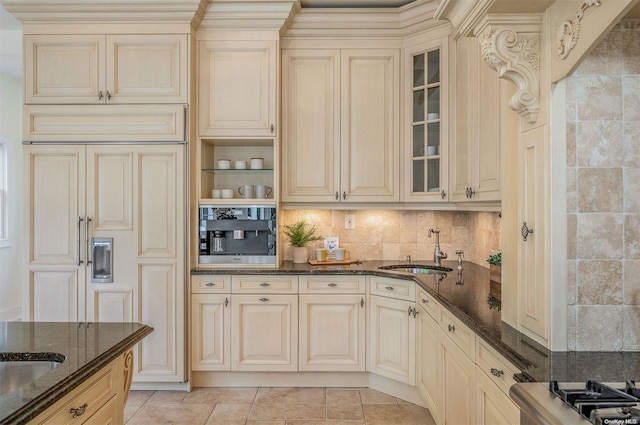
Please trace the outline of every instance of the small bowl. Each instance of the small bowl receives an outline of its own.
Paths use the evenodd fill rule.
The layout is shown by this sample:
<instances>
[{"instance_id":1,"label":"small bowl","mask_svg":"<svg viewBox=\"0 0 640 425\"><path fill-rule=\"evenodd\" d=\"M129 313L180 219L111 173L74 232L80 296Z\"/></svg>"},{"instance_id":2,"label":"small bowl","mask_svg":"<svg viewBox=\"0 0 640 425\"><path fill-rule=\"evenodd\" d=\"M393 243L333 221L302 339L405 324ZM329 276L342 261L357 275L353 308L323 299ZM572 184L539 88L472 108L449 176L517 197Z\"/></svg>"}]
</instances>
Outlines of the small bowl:
<instances>
[{"instance_id":1,"label":"small bowl","mask_svg":"<svg viewBox=\"0 0 640 425\"><path fill-rule=\"evenodd\" d=\"M218 167L220 169L230 169L231 165L231 161L227 159L221 159L217 161Z\"/></svg>"},{"instance_id":2,"label":"small bowl","mask_svg":"<svg viewBox=\"0 0 640 425\"><path fill-rule=\"evenodd\" d=\"M230 199L234 197L234 191L231 189L222 189L221 191L221 195L223 199Z\"/></svg>"}]
</instances>

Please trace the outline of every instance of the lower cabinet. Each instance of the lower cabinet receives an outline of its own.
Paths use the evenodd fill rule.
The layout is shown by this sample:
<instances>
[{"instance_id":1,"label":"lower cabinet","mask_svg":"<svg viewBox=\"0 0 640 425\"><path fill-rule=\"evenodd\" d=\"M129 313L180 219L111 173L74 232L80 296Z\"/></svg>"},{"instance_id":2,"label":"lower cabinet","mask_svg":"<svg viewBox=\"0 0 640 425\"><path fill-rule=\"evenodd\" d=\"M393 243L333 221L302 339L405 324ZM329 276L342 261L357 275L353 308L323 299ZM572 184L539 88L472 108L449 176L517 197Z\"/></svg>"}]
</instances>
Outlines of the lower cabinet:
<instances>
[{"instance_id":1,"label":"lower cabinet","mask_svg":"<svg viewBox=\"0 0 640 425\"><path fill-rule=\"evenodd\" d=\"M422 397L435 420L437 421L438 389L437 385L438 369L438 332L439 327L434 318L429 315L427 311L421 306L418 310L417 346L416 369L416 385Z\"/></svg>"},{"instance_id":2,"label":"lower cabinet","mask_svg":"<svg viewBox=\"0 0 640 425\"><path fill-rule=\"evenodd\" d=\"M440 398L438 409L438 421L439 425L449 424L453 425L472 424L478 424L474 413L475 379L475 364L447 335L441 332L438 345L439 366L440 370L439 389Z\"/></svg>"},{"instance_id":3,"label":"lower cabinet","mask_svg":"<svg viewBox=\"0 0 640 425\"><path fill-rule=\"evenodd\" d=\"M299 371L365 371L365 308L364 295L300 295L299 300L300 329L299 336Z\"/></svg>"},{"instance_id":4,"label":"lower cabinet","mask_svg":"<svg viewBox=\"0 0 640 425\"><path fill-rule=\"evenodd\" d=\"M230 371L230 317L229 294L191 294L191 330L192 334L191 355L191 369L198 371Z\"/></svg>"},{"instance_id":5,"label":"lower cabinet","mask_svg":"<svg viewBox=\"0 0 640 425\"><path fill-rule=\"evenodd\" d=\"M415 303L391 298L370 295L369 308L369 354L367 370L409 385L415 385L415 368L416 358L415 339L416 334L415 315Z\"/></svg>"},{"instance_id":6,"label":"lower cabinet","mask_svg":"<svg viewBox=\"0 0 640 425\"><path fill-rule=\"evenodd\" d=\"M520 413L519 409L507 394L503 393L500 389L480 367L476 365L477 394L476 392L477 414L474 421L478 425L511 425L520 423Z\"/></svg>"},{"instance_id":7,"label":"lower cabinet","mask_svg":"<svg viewBox=\"0 0 640 425\"><path fill-rule=\"evenodd\" d=\"M231 369L237 371L298 371L298 295L277 295L267 294L243 295L233 294L231 301Z\"/></svg>"}]
</instances>

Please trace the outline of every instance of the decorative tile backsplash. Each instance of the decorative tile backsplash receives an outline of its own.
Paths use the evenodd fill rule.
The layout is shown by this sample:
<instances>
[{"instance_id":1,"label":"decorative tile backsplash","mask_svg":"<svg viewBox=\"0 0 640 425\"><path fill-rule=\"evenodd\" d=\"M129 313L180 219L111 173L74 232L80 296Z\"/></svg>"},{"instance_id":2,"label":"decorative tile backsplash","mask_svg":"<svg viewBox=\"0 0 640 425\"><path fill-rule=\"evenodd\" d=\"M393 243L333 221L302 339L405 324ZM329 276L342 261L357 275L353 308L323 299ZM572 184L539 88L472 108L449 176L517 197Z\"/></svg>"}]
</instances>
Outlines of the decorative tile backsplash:
<instances>
[{"instance_id":1,"label":"decorative tile backsplash","mask_svg":"<svg viewBox=\"0 0 640 425\"><path fill-rule=\"evenodd\" d=\"M440 227L440 247L448 256L448 260L457 259L455 251L462 248L466 260L487 267L486 259L492 254L500 250L500 219L497 212L472 212L392 210L361 210L355 211L333 210L284 210L280 216L280 227L301 220L316 226L318 235L338 235L340 246L350 250L353 259L374 260L405 261L407 254L415 261L433 261L435 238L428 238L428 228ZM345 214L354 214L356 227L353 231L344 229ZM292 250L285 238L280 238L285 260L292 260ZM322 240L308 245L310 256L313 249L322 246Z\"/></svg>"},{"instance_id":2,"label":"decorative tile backsplash","mask_svg":"<svg viewBox=\"0 0 640 425\"><path fill-rule=\"evenodd\" d=\"M568 217L568 333L569 349L599 351L640 350L640 28L637 21L623 20L604 39L567 80L567 175Z\"/></svg>"}]
</instances>

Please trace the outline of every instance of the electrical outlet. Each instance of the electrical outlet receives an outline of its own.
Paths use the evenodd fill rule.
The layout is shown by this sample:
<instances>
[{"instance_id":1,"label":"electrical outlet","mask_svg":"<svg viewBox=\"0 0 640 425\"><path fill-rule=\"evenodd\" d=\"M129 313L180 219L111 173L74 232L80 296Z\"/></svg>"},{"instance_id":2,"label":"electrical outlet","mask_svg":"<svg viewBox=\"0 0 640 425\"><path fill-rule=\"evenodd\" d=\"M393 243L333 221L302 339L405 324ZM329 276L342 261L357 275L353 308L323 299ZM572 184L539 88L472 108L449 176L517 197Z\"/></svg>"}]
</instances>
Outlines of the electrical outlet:
<instances>
[{"instance_id":1,"label":"electrical outlet","mask_svg":"<svg viewBox=\"0 0 640 425\"><path fill-rule=\"evenodd\" d=\"M345 229L351 230L355 229L355 215L349 214L347 215L345 215Z\"/></svg>"}]
</instances>

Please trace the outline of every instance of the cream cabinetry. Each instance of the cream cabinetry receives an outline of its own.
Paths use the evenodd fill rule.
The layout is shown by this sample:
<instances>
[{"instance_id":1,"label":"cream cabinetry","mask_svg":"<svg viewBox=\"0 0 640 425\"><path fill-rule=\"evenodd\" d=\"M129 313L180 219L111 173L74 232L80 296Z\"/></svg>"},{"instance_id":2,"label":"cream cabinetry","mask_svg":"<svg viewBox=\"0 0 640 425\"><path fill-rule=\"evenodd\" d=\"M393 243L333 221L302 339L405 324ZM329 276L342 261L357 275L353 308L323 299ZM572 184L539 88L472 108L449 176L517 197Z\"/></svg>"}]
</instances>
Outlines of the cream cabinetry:
<instances>
[{"instance_id":1,"label":"cream cabinetry","mask_svg":"<svg viewBox=\"0 0 640 425\"><path fill-rule=\"evenodd\" d=\"M228 137L274 136L276 132L277 78L277 67L278 49L276 41L260 41L200 40L198 44L198 130L199 136Z\"/></svg>"},{"instance_id":2,"label":"cream cabinetry","mask_svg":"<svg viewBox=\"0 0 640 425\"><path fill-rule=\"evenodd\" d=\"M232 279L231 318L231 368L235 371L298 371L298 276L284 275L234 275Z\"/></svg>"},{"instance_id":3,"label":"cream cabinetry","mask_svg":"<svg viewBox=\"0 0 640 425\"><path fill-rule=\"evenodd\" d=\"M120 425L124 424L124 408L129 391L131 376L131 370L127 368L124 360L126 356L130 356L132 352L127 352L100 370L30 422L29 425L69 425L92 424L103 424Z\"/></svg>"},{"instance_id":4,"label":"cream cabinetry","mask_svg":"<svg viewBox=\"0 0 640 425\"><path fill-rule=\"evenodd\" d=\"M230 309L231 275L219 275L197 276L193 275L191 279L191 344L190 348L191 358L191 370L198 371L205 371L230 370L230 333L231 329L230 320L231 316Z\"/></svg>"},{"instance_id":5,"label":"cream cabinetry","mask_svg":"<svg viewBox=\"0 0 640 425\"><path fill-rule=\"evenodd\" d=\"M484 63L478 41L473 37L460 37L456 42L455 99L455 135L451 142L451 200L458 202L477 201L501 201L500 155L501 126L505 126L508 119L516 120L516 115L510 111L503 111L501 107L503 101L500 97L501 87L507 82L499 79L497 72Z\"/></svg>"},{"instance_id":6,"label":"cream cabinetry","mask_svg":"<svg viewBox=\"0 0 640 425\"><path fill-rule=\"evenodd\" d=\"M368 340L369 346L367 364L367 370L409 385L415 385L416 347L416 328L415 291L412 301L406 301L404 295L396 296L394 290L390 290L386 296L371 295L369 305ZM383 278L389 288L395 282L402 286L406 283L410 284L415 290L415 283L408 281ZM375 285L374 281L376 277L372 277L370 282L371 288Z\"/></svg>"},{"instance_id":7,"label":"cream cabinetry","mask_svg":"<svg viewBox=\"0 0 640 425\"><path fill-rule=\"evenodd\" d=\"M437 422L438 402L438 328L439 306L435 300L423 290L419 290L417 302L418 306L418 327L416 337L416 346L417 350L416 359L416 385L431 414Z\"/></svg>"},{"instance_id":8,"label":"cream cabinetry","mask_svg":"<svg viewBox=\"0 0 640 425\"><path fill-rule=\"evenodd\" d=\"M283 109L282 154L282 202L306 202L347 203L354 202L399 202L399 61L400 53L398 49L351 49L319 50L289 49L282 52Z\"/></svg>"},{"instance_id":9,"label":"cream cabinetry","mask_svg":"<svg viewBox=\"0 0 640 425\"><path fill-rule=\"evenodd\" d=\"M405 86L404 126L405 130L404 159L404 187L403 200L409 202L423 201L438 202L448 201L449 121L448 37L405 48L404 82Z\"/></svg>"},{"instance_id":10,"label":"cream cabinetry","mask_svg":"<svg viewBox=\"0 0 640 425\"><path fill-rule=\"evenodd\" d=\"M366 353L365 342L366 323L365 292L366 278L362 276L300 276L299 313L300 317L299 342L299 371L365 371L365 358Z\"/></svg>"},{"instance_id":11,"label":"cream cabinetry","mask_svg":"<svg viewBox=\"0 0 640 425\"><path fill-rule=\"evenodd\" d=\"M509 362L487 345L484 341L478 340L476 346L476 378L477 384L476 403L478 423L483 424L510 424L519 423L520 417L519 409L509 396L509 388L516 383L513 377L518 370Z\"/></svg>"},{"instance_id":12,"label":"cream cabinetry","mask_svg":"<svg viewBox=\"0 0 640 425\"><path fill-rule=\"evenodd\" d=\"M136 381L182 381L184 372L183 346L184 282L184 231L183 227L184 147L172 145L136 146L99 145L69 146L25 146L24 159L26 197L29 245L26 270L24 320L38 321L141 322L154 327L154 334L135 347ZM101 238L111 238L113 265L110 284L100 281L101 266L90 246ZM157 181L166 182L160 188Z\"/></svg>"},{"instance_id":13,"label":"cream cabinetry","mask_svg":"<svg viewBox=\"0 0 640 425\"><path fill-rule=\"evenodd\" d=\"M186 34L145 34L123 35L86 34L78 35L37 34L25 36L25 104L74 104L171 103L186 104L188 97L188 51Z\"/></svg>"},{"instance_id":14,"label":"cream cabinetry","mask_svg":"<svg viewBox=\"0 0 640 425\"><path fill-rule=\"evenodd\" d=\"M455 425L466 424L470 425L478 423L474 410L476 384L475 379L475 365L464 350L453 341L445 332L441 331L438 344L438 363L440 371L438 388L439 388L438 423L442 425L447 424Z\"/></svg>"}]
</instances>

